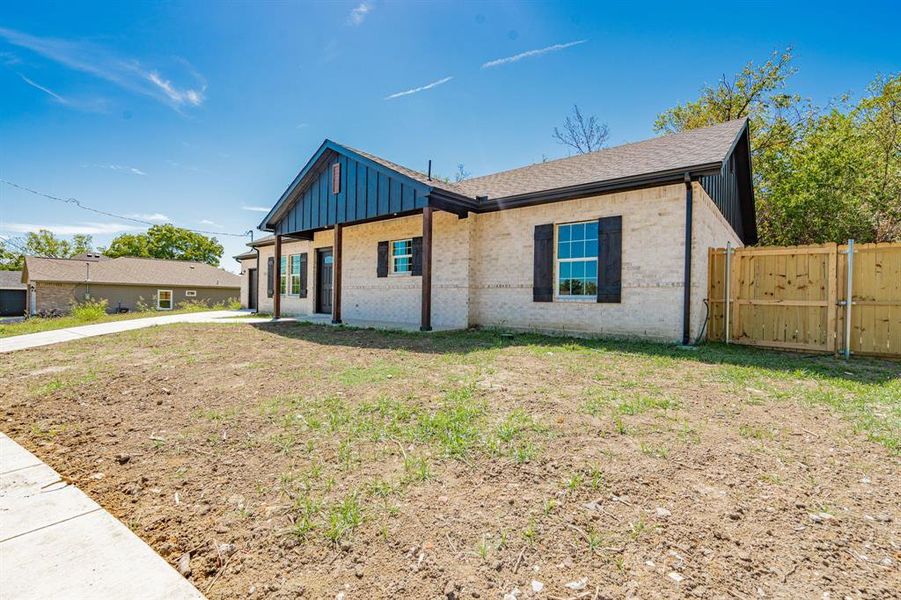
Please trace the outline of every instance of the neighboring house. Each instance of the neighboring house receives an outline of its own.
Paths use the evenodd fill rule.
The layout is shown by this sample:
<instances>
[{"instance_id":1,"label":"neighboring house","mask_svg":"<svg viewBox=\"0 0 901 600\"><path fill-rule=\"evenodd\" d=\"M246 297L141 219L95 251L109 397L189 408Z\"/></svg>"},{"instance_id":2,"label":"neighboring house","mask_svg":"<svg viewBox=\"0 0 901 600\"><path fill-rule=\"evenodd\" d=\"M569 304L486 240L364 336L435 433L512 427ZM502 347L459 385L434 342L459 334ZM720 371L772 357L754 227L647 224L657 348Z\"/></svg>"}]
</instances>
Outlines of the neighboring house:
<instances>
[{"instance_id":1,"label":"neighboring house","mask_svg":"<svg viewBox=\"0 0 901 600\"><path fill-rule=\"evenodd\" d=\"M27 287L21 280L22 271L0 271L0 317L7 316L24 316L26 308L26 293Z\"/></svg>"},{"instance_id":2,"label":"neighboring house","mask_svg":"<svg viewBox=\"0 0 901 600\"><path fill-rule=\"evenodd\" d=\"M705 321L708 247L756 243L756 231L747 121L739 120L449 184L361 151L325 140L259 226L276 236L255 242L253 250L238 257L242 264L242 299L250 302L254 286L259 310L281 315L331 314L331 320L449 328L481 326L690 342L699 334Z\"/></svg>"},{"instance_id":3,"label":"neighboring house","mask_svg":"<svg viewBox=\"0 0 901 600\"><path fill-rule=\"evenodd\" d=\"M159 310L172 310L185 301L219 303L239 298L241 277L205 263L130 257L109 258L98 254L87 254L68 259L46 258L27 256L21 278L28 288L28 315L48 311L68 311L72 305L87 300L107 299L109 312L124 310L133 311L142 307Z\"/></svg>"}]
</instances>

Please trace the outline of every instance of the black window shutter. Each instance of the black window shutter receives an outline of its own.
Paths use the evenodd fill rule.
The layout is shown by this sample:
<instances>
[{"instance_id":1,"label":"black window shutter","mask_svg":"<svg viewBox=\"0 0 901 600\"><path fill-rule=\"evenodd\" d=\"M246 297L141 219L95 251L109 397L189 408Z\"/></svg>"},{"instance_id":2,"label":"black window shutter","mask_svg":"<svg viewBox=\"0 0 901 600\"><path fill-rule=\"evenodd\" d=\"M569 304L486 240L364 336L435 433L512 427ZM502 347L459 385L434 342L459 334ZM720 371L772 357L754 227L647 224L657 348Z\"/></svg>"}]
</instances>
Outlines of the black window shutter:
<instances>
[{"instance_id":1,"label":"black window shutter","mask_svg":"<svg viewBox=\"0 0 901 600\"><path fill-rule=\"evenodd\" d=\"M597 303L621 303L622 240L622 216L599 218L598 287Z\"/></svg>"},{"instance_id":2,"label":"black window shutter","mask_svg":"<svg viewBox=\"0 0 901 600\"><path fill-rule=\"evenodd\" d=\"M379 278L388 276L388 241L380 241L378 245L377 272Z\"/></svg>"},{"instance_id":3,"label":"black window shutter","mask_svg":"<svg viewBox=\"0 0 901 600\"><path fill-rule=\"evenodd\" d=\"M308 269L308 264L307 253L301 253L299 258L300 264L299 269L300 285L299 298L306 298L308 294L308 275L307 277Z\"/></svg>"},{"instance_id":4,"label":"black window shutter","mask_svg":"<svg viewBox=\"0 0 901 600\"><path fill-rule=\"evenodd\" d=\"M554 250L553 246L554 236L554 224L535 225L534 234L533 292L533 302L552 302L554 286L553 279L553 272Z\"/></svg>"},{"instance_id":5,"label":"black window shutter","mask_svg":"<svg viewBox=\"0 0 901 600\"><path fill-rule=\"evenodd\" d=\"M275 257L268 257L267 262L267 297L272 298L274 295L274 271Z\"/></svg>"},{"instance_id":6,"label":"black window shutter","mask_svg":"<svg viewBox=\"0 0 901 600\"><path fill-rule=\"evenodd\" d=\"M411 274L414 276L422 276L422 237L414 237L412 240L412 267Z\"/></svg>"}]
</instances>

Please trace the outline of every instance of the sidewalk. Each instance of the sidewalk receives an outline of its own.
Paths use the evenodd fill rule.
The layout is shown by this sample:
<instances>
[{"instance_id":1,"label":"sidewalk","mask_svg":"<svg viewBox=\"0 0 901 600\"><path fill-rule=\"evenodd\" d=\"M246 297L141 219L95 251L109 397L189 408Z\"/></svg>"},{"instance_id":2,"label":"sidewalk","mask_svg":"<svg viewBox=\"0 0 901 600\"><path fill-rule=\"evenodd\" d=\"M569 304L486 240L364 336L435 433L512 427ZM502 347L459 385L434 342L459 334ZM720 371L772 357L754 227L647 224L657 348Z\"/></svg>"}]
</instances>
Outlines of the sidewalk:
<instances>
[{"instance_id":1,"label":"sidewalk","mask_svg":"<svg viewBox=\"0 0 901 600\"><path fill-rule=\"evenodd\" d=\"M203 595L124 525L75 487L64 483L57 473L4 434L0 433L0 577L0 595L5 600L106 598L156 600L203 600Z\"/></svg>"},{"instance_id":2,"label":"sidewalk","mask_svg":"<svg viewBox=\"0 0 901 600\"><path fill-rule=\"evenodd\" d=\"M236 319L232 317L246 316L250 311L239 310L207 311L206 312L177 314L94 324L9 337L0 339L0 353L9 352L90 337L173 323L236 322L241 323L264 322L271 320L267 318L252 319L248 318Z\"/></svg>"}]
</instances>

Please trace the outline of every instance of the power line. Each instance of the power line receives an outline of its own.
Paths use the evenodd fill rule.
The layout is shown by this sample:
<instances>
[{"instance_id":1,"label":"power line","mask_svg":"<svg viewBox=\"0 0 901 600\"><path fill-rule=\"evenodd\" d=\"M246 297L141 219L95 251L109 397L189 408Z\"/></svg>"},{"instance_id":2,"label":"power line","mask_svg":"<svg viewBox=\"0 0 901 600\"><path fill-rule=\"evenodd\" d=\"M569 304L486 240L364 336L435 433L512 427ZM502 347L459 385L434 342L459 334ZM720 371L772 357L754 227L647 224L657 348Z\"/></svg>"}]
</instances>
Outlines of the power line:
<instances>
[{"instance_id":1,"label":"power line","mask_svg":"<svg viewBox=\"0 0 901 600\"><path fill-rule=\"evenodd\" d=\"M0 178L0 182L29 193L52 200L72 205L84 210L110 217L151 226L160 224L141 219L117 214L90 207L83 204L77 199L71 197L67 199L62 198L35 190L8 180ZM180 228L193 232L209 235L213 235L237 237L245 237L252 236L251 230L242 234L227 232L222 232L184 228Z\"/></svg>"},{"instance_id":2,"label":"power line","mask_svg":"<svg viewBox=\"0 0 901 600\"><path fill-rule=\"evenodd\" d=\"M12 237L0 236L0 242L4 245L10 245L24 254L28 253L27 249L20 242L16 241L16 238Z\"/></svg>"}]
</instances>

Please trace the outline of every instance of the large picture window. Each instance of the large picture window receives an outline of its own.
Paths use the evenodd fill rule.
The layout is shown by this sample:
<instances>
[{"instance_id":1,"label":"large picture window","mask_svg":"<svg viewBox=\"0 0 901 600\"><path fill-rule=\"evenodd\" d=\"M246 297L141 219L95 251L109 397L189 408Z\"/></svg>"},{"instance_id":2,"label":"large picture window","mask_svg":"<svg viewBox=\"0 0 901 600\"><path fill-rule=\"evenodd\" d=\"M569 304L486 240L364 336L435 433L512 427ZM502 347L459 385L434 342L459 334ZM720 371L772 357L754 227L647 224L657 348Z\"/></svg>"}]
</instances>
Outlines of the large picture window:
<instances>
[{"instance_id":1,"label":"large picture window","mask_svg":"<svg viewBox=\"0 0 901 600\"><path fill-rule=\"evenodd\" d=\"M598 225L597 220L579 223L557 225L556 247L557 273L557 295L561 298L597 297L598 253Z\"/></svg>"},{"instance_id":2,"label":"large picture window","mask_svg":"<svg viewBox=\"0 0 901 600\"><path fill-rule=\"evenodd\" d=\"M392 274L412 274L412 268L413 251L412 246L412 239L406 239L404 240L398 240L391 242L391 260L390 262Z\"/></svg>"},{"instance_id":3,"label":"large picture window","mask_svg":"<svg viewBox=\"0 0 901 600\"><path fill-rule=\"evenodd\" d=\"M283 255L280 259L280 263L279 276L280 274L279 291L280 295L285 295L287 292L287 257Z\"/></svg>"},{"instance_id":4,"label":"large picture window","mask_svg":"<svg viewBox=\"0 0 901 600\"><path fill-rule=\"evenodd\" d=\"M300 279L300 260L301 256L297 254L289 256L289 283L290 287L287 294L295 295L299 295L301 290Z\"/></svg>"}]
</instances>

